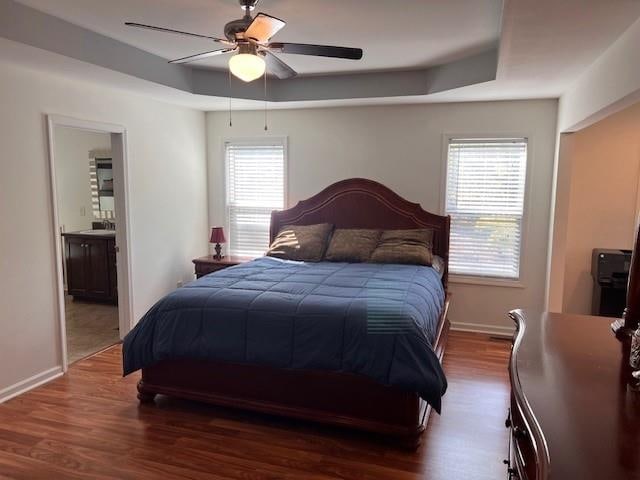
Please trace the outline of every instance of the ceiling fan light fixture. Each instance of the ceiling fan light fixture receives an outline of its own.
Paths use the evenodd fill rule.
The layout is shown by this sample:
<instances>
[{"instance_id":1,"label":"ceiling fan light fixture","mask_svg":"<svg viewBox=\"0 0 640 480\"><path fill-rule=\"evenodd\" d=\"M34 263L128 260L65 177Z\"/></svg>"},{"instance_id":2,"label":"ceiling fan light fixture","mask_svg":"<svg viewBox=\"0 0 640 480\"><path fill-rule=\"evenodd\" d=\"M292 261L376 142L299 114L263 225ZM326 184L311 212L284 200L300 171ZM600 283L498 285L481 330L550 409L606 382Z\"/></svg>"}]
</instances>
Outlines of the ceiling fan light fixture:
<instances>
[{"instance_id":1,"label":"ceiling fan light fixture","mask_svg":"<svg viewBox=\"0 0 640 480\"><path fill-rule=\"evenodd\" d=\"M255 48L242 48L241 45L240 51L229 59L229 68L232 74L238 78L246 82L250 82L259 78L264 74L265 74L266 66L265 60L256 54Z\"/></svg>"}]
</instances>

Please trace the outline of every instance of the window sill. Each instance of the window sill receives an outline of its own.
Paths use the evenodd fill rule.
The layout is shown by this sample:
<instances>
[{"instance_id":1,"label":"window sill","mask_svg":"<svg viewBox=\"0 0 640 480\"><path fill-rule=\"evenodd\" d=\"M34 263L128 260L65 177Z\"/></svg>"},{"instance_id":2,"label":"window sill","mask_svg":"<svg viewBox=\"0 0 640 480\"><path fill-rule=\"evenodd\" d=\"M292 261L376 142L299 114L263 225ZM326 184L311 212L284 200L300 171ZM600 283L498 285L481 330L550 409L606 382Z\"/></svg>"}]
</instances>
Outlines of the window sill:
<instances>
[{"instance_id":1,"label":"window sill","mask_svg":"<svg viewBox=\"0 0 640 480\"><path fill-rule=\"evenodd\" d=\"M511 288L525 288L525 285L519 280L502 279L498 278L469 276L452 274L449 277L449 282L453 284L465 284L474 285L493 286Z\"/></svg>"}]
</instances>

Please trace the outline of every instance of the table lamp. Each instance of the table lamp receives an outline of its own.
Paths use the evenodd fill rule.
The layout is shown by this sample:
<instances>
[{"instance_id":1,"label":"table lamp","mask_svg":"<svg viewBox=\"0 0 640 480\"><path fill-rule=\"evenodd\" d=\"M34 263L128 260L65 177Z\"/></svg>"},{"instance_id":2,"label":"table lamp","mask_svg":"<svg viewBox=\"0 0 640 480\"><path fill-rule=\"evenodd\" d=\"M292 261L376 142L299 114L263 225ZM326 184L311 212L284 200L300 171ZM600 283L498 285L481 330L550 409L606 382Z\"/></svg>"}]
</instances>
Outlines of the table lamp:
<instances>
[{"instance_id":1,"label":"table lamp","mask_svg":"<svg viewBox=\"0 0 640 480\"><path fill-rule=\"evenodd\" d=\"M215 250L216 254L214 256L215 260L220 260L224 257L221 254L221 244L226 243L226 240L223 227L219 226L215 226L211 228L210 243L215 243Z\"/></svg>"}]
</instances>

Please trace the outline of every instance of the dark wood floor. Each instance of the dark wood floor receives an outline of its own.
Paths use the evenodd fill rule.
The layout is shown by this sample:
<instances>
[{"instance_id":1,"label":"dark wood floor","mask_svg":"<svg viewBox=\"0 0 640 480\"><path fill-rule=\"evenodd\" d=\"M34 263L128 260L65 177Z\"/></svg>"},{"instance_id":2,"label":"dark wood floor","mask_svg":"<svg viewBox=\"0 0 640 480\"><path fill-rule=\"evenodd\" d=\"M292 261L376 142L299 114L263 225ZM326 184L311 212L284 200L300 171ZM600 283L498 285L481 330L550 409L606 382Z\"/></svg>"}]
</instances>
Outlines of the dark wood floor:
<instances>
[{"instance_id":1,"label":"dark wood floor","mask_svg":"<svg viewBox=\"0 0 640 480\"><path fill-rule=\"evenodd\" d=\"M121 378L120 346L115 347L73 365L66 376L12 400L0 406L0 478L41 479L168 479L172 478L297 479L448 479L495 480L506 476L502 459L506 456L507 434L504 424L508 401L507 363L510 342L491 339L483 335L452 332L445 358L449 389L444 398L443 415L432 417L422 446L415 453L397 450L373 441L366 435L264 416L254 415L161 397L154 406L139 406L135 398L138 375Z\"/></svg>"}]
</instances>

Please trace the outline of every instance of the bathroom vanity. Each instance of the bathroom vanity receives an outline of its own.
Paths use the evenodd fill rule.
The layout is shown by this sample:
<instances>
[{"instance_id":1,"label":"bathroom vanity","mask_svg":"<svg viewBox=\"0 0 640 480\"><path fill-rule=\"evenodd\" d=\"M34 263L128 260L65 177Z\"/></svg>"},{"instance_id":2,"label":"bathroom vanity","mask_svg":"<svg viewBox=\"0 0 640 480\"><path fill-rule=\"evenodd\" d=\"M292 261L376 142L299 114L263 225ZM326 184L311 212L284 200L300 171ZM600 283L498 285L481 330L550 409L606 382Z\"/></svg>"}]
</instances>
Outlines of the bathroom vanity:
<instances>
[{"instance_id":1,"label":"bathroom vanity","mask_svg":"<svg viewBox=\"0 0 640 480\"><path fill-rule=\"evenodd\" d=\"M113 303L117 303L116 245L115 240L115 230L87 230L78 232L62 233L65 240L66 273L67 293L75 298L95 300Z\"/></svg>"}]
</instances>

